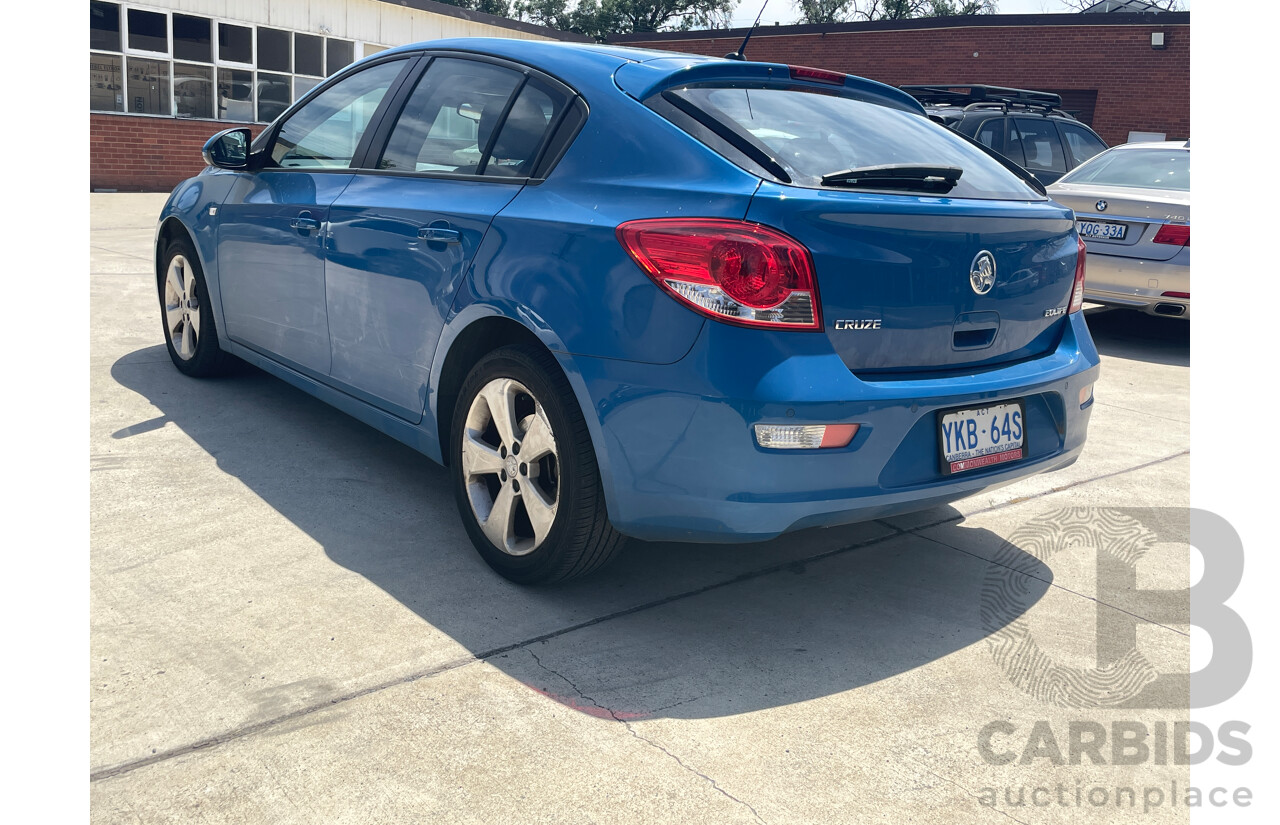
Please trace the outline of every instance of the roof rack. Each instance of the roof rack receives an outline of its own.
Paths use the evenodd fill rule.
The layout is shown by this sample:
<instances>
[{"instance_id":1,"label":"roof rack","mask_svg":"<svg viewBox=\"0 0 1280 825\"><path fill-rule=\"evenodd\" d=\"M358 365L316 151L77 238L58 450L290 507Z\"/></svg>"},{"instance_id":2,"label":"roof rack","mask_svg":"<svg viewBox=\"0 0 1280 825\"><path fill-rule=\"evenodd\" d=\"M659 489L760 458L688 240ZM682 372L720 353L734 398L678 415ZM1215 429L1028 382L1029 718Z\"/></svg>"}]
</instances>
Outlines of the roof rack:
<instances>
[{"instance_id":1,"label":"roof rack","mask_svg":"<svg viewBox=\"0 0 1280 825\"><path fill-rule=\"evenodd\" d=\"M965 107L977 104L991 104L1009 107L1016 106L1049 110L1061 108L1062 103L1061 96L1054 93L985 85L959 84L934 84L930 85L905 85L898 87L914 97L923 104L946 105Z\"/></svg>"}]
</instances>

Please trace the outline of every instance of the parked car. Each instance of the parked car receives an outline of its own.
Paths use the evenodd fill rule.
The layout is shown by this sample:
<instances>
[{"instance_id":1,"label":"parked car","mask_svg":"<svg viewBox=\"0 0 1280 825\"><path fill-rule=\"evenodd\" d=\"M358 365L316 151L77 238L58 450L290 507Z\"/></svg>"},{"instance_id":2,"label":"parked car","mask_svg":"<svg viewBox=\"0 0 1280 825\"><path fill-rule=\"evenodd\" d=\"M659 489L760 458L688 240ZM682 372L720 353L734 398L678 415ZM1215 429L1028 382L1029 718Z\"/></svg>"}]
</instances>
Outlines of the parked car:
<instances>
[{"instance_id":1,"label":"parked car","mask_svg":"<svg viewBox=\"0 0 1280 825\"><path fill-rule=\"evenodd\" d=\"M205 145L208 169L177 187L162 212L156 243L157 283L169 356L187 376L211 376L237 355L449 466L462 522L480 555L499 573L521 583L557 580L596 569L630 536L650 540L741 542L927 508L1075 462L1085 442L1099 360L1081 313L1085 255L1069 210L1051 201L1024 170L929 120L913 97L880 83L821 70L597 45L466 38L383 51L336 74L249 142L249 129L228 129Z\"/></svg>"},{"instance_id":2,"label":"parked car","mask_svg":"<svg viewBox=\"0 0 1280 825\"><path fill-rule=\"evenodd\" d=\"M1064 174L1108 147L1104 140L1090 128L1062 109L1061 95L1053 93L984 85L909 85L900 87L923 103L931 118L994 149L1028 170L1045 185L1053 183Z\"/></svg>"},{"instance_id":3,"label":"parked car","mask_svg":"<svg viewBox=\"0 0 1280 825\"><path fill-rule=\"evenodd\" d=\"M1189 141L1127 144L1110 149L1087 162L1048 188L1053 199L1075 210L1078 230L1088 249L1085 294L1088 301L1144 311L1149 314L1190 319L1190 236Z\"/></svg>"}]
</instances>

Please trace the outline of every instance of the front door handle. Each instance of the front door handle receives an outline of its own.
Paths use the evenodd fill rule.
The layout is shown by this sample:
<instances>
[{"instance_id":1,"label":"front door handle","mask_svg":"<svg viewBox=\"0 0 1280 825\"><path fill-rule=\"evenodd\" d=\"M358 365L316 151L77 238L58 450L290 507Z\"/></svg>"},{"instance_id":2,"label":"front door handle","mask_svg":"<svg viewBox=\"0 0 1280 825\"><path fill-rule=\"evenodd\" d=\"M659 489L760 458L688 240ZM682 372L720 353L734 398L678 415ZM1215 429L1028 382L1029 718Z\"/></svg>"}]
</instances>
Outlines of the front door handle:
<instances>
[{"instance_id":1,"label":"front door handle","mask_svg":"<svg viewBox=\"0 0 1280 825\"><path fill-rule=\"evenodd\" d=\"M312 217L310 212L302 212L299 216L291 220L290 225L293 228L299 230L318 230L320 227L320 221Z\"/></svg>"},{"instance_id":2,"label":"front door handle","mask_svg":"<svg viewBox=\"0 0 1280 825\"><path fill-rule=\"evenodd\" d=\"M418 238L431 242L437 242L449 244L461 242L460 232L457 230L433 226L428 226L418 230L417 234Z\"/></svg>"}]
</instances>

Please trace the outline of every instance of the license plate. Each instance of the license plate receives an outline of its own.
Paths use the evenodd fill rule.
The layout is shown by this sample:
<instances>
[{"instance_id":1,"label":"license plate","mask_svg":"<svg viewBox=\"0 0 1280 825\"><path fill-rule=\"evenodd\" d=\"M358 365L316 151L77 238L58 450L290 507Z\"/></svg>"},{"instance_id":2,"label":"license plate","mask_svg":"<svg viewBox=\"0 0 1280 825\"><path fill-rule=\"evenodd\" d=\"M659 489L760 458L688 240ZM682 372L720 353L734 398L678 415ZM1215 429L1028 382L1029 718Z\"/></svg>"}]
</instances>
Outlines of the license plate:
<instances>
[{"instance_id":1,"label":"license plate","mask_svg":"<svg viewBox=\"0 0 1280 825\"><path fill-rule=\"evenodd\" d=\"M1078 233L1085 238L1116 240L1121 240L1125 238L1127 226L1123 224L1095 221L1077 220L1077 227Z\"/></svg>"},{"instance_id":2,"label":"license plate","mask_svg":"<svg viewBox=\"0 0 1280 825\"><path fill-rule=\"evenodd\" d=\"M942 468L947 475L993 466L1024 458L1025 432L1025 413L1021 401L1015 401L985 407L945 412L939 417L939 435L942 452Z\"/></svg>"}]
</instances>

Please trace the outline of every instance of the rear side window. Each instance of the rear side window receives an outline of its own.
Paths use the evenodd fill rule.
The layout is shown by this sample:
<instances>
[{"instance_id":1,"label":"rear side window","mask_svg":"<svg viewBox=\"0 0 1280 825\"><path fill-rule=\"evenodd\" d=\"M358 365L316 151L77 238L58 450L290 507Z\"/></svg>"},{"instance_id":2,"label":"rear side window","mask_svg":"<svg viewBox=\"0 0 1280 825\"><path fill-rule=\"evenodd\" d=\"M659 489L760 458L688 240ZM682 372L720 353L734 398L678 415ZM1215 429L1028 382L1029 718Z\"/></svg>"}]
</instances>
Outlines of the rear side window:
<instances>
[{"instance_id":1,"label":"rear side window","mask_svg":"<svg viewBox=\"0 0 1280 825\"><path fill-rule=\"evenodd\" d=\"M1080 184L1090 183L1116 186L1149 188L1179 191L1189 191L1189 151L1182 149L1153 149L1128 149L1111 151L1078 168L1060 181L1065 183Z\"/></svg>"},{"instance_id":2,"label":"rear side window","mask_svg":"<svg viewBox=\"0 0 1280 825\"><path fill-rule=\"evenodd\" d=\"M1028 170L1062 172L1066 171L1066 164L1062 146L1054 124L1046 119L1014 118L1013 125L1017 130L1025 160L1024 165Z\"/></svg>"},{"instance_id":3,"label":"rear side window","mask_svg":"<svg viewBox=\"0 0 1280 825\"><path fill-rule=\"evenodd\" d=\"M798 185L819 186L824 175L856 168L894 164L955 166L963 170L957 185L945 195L954 198L1040 200L1040 196L1000 163L956 133L926 118L909 112L854 99L793 89L694 87L674 92L678 97L763 145Z\"/></svg>"},{"instance_id":4,"label":"rear side window","mask_svg":"<svg viewBox=\"0 0 1280 825\"><path fill-rule=\"evenodd\" d=\"M1058 126L1066 143L1075 165L1080 164L1108 148L1101 140L1083 127L1067 123L1059 123Z\"/></svg>"},{"instance_id":5,"label":"rear side window","mask_svg":"<svg viewBox=\"0 0 1280 825\"><path fill-rule=\"evenodd\" d=\"M996 117L984 121L979 128L975 137L981 143L994 150L1003 154L1005 150L1005 121L1003 117Z\"/></svg>"},{"instance_id":6,"label":"rear side window","mask_svg":"<svg viewBox=\"0 0 1280 825\"><path fill-rule=\"evenodd\" d=\"M484 175L494 177L525 177L530 176L550 127L559 114L565 99L535 78L526 79L521 72L492 64L456 58L439 58L434 61L413 92L391 134L377 168L392 170Z\"/></svg>"}]
</instances>

